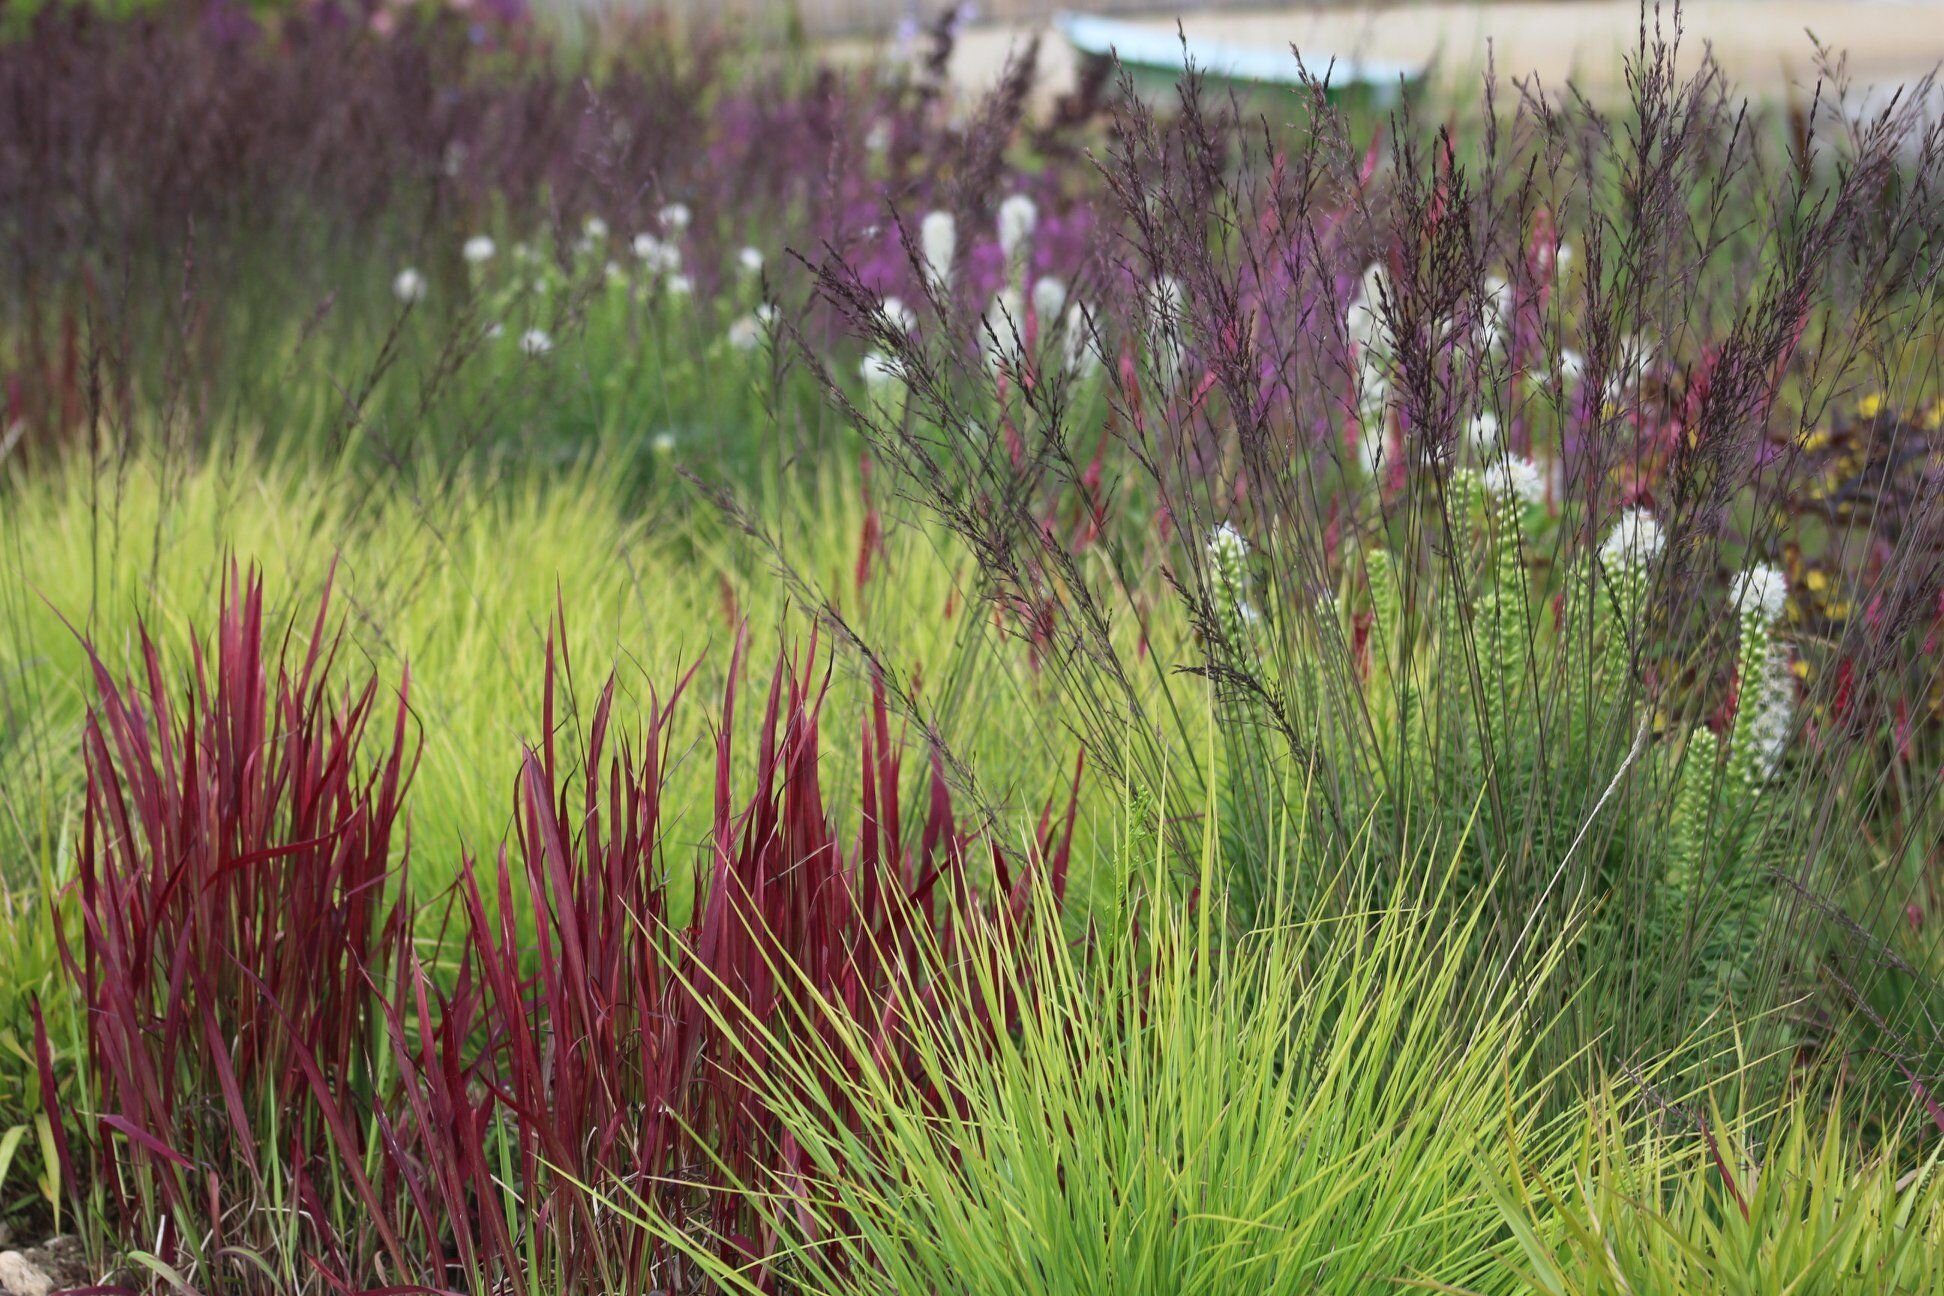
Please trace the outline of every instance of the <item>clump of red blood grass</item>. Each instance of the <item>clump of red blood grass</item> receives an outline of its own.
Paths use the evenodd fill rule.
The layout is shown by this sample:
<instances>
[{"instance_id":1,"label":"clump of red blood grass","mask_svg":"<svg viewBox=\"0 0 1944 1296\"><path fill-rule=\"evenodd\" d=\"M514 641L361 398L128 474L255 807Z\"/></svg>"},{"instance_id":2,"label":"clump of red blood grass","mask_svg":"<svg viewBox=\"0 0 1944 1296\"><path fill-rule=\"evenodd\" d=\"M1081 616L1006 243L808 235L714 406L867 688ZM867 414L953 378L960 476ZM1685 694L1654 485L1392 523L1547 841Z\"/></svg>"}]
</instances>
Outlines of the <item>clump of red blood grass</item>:
<instances>
[{"instance_id":1,"label":"clump of red blood grass","mask_svg":"<svg viewBox=\"0 0 1944 1296\"><path fill-rule=\"evenodd\" d=\"M519 1293L544 1282L574 1289L687 1291L697 1276L642 1223L644 1213L681 1222L753 1263L770 1255L775 1233L739 1185L807 1182L808 1166L759 1098L764 1057L836 1010L878 1025L888 1058L897 1057L896 994L923 973L923 950L951 949L969 922L995 922L1024 940L1027 893L1037 869L1056 898L1064 893L1076 802L1057 825L1048 806L1026 869L985 845L1003 900L983 905L966 873L980 839L958 823L937 761L916 846L904 836L899 759L882 687L861 727L861 818L847 850L828 811L820 770L819 719L824 696L814 639L801 660L778 659L757 735L756 778L746 801L734 795L732 761L743 647L739 640L716 731L713 831L684 864L661 819L674 711L690 680L650 698L644 731L633 741L612 741L613 679L598 695L579 760L564 766L553 721L565 654L548 645L545 739L522 760L514 832L489 869L467 859L458 888L464 950L450 991L416 960L390 1011L390 1034L406 1084L397 1162L413 1180L400 1186L422 1216L456 1222L445 1243L457 1269ZM438 1025L415 1039L413 1019Z\"/></svg>"},{"instance_id":2,"label":"clump of red blood grass","mask_svg":"<svg viewBox=\"0 0 1944 1296\"><path fill-rule=\"evenodd\" d=\"M369 1061L375 1001L366 978L397 963L411 936L400 894L406 849L399 814L417 757L407 738L404 685L386 725L378 680L342 692L334 679L339 637L327 632L328 581L307 644L284 643L266 657L261 576L230 569L212 653L195 639L187 677L173 685L154 641L143 629L139 674L123 685L90 643L98 699L85 726L86 799L77 875L80 933L61 952L85 1006L88 1077L98 1136L86 1139L88 1181L106 1203L107 1223L171 1265L261 1240L247 1223L276 1192L307 1222L305 1244L324 1256L339 1248L321 1199L335 1176L361 1177L345 1112L372 1082ZM64 1150L66 1181L78 1185L73 1155ZM381 1218L373 1222L391 1252L398 1250ZM379 754L368 760L364 744L370 726Z\"/></svg>"},{"instance_id":3,"label":"clump of red blood grass","mask_svg":"<svg viewBox=\"0 0 1944 1296\"><path fill-rule=\"evenodd\" d=\"M124 685L91 648L99 697L86 729L87 799L78 878L80 932L62 951L86 1009L92 1124L62 1170L98 1194L109 1246L137 1244L175 1271L207 1281L245 1261L286 1286L684 1290L694 1278L631 1208L642 1205L760 1264L775 1244L766 1204L734 1187L787 1182L809 1191L811 1170L760 1099L765 1058L841 1010L873 1024L888 1065L902 1057L899 1005L940 955L1006 950L968 925L1035 940L1028 900L1040 874L1056 902L1065 893L1078 783L1059 821L1048 804L1023 865L958 821L936 757L916 844L905 836L899 752L882 686L861 726L861 814L846 846L822 786L817 645L774 666L758 732L754 787L737 798L732 763L743 646L738 642L717 730L712 833L687 859L662 826L674 711L690 680L651 701L637 740L612 741L613 679L597 698L579 758L563 762L556 715L566 657L549 640L543 740L522 756L513 833L489 868L465 859L448 918L415 949L400 812L413 767L403 690L375 760L360 753L380 707L377 681L340 693L327 587L307 642L265 652L262 581L231 571L212 655L197 641L179 688L145 632L138 678ZM968 868L983 849L998 894L982 900Z\"/></svg>"}]
</instances>

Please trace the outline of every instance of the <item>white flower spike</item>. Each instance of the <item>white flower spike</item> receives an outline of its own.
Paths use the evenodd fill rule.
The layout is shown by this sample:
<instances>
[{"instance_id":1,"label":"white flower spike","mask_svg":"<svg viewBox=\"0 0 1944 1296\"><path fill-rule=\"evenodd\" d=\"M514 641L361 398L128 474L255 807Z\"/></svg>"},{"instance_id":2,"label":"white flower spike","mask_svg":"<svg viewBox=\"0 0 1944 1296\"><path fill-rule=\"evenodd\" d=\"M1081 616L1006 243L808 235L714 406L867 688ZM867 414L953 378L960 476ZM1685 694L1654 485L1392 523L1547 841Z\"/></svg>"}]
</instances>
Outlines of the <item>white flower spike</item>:
<instances>
[{"instance_id":1,"label":"white flower spike","mask_svg":"<svg viewBox=\"0 0 1944 1296\"><path fill-rule=\"evenodd\" d=\"M730 344L736 351L751 352L757 350L768 338L768 321L755 312L736 319L728 328L727 337Z\"/></svg>"},{"instance_id":2,"label":"white flower spike","mask_svg":"<svg viewBox=\"0 0 1944 1296\"><path fill-rule=\"evenodd\" d=\"M682 256L679 248L649 233L639 233L632 240L632 248L635 255L652 274L678 273L682 267Z\"/></svg>"},{"instance_id":3,"label":"white flower spike","mask_svg":"<svg viewBox=\"0 0 1944 1296\"><path fill-rule=\"evenodd\" d=\"M395 297L401 302L407 305L415 304L424 300L428 292L428 285L424 275L414 268L408 267L398 272L393 281L392 288Z\"/></svg>"},{"instance_id":4,"label":"white flower spike","mask_svg":"<svg viewBox=\"0 0 1944 1296\"><path fill-rule=\"evenodd\" d=\"M1486 488L1495 498L1525 506L1537 504L1544 498L1544 480L1536 464L1521 456L1509 454L1487 466L1483 475Z\"/></svg>"},{"instance_id":5,"label":"white flower spike","mask_svg":"<svg viewBox=\"0 0 1944 1296\"><path fill-rule=\"evenodd\" d=\"M871 351L864 356L860 364L860 374L869 390L877 391L901 380L903 376L902 367L896 358L880 351Z\"/></svg>"},{"instance_id":6,"label":"white flower spike","mask_svg":"<svg viewBox=\"0 0 1944 1296\"><path fill-rule=\"evenodd\" d=\"M1467 427L1467 439L1474 452L1482 456L1496 455L1501 446L1502 436L1500 420L1494 412L1487 410L1479 413L1472 418Z\"/></svg>"},{"instance_id":7,"label":"white flower spike","mask_svg":"<svg viewBox=\"0 0 1944 1296\"><path fill-rule=\"evenodd\" d=\"M1002 201L997 212L997 232L1001 249L1009 265L1022 253L1037 226L1038 212L1037 203L1026 194L1013 194Z\"/></svg>"},{"instance_id":8,"label":"white flower spike","mask_svg":"<svg viewBox=\"0 0 1944 1296\"><path fill-rule=\"evenodd\" d=\"M1794 726L1794 680L1790 672L1786 650L1770 651L1764 666L1765 679L1759 691L1757 708L1750 717L1747 732L1750 750L1761 778L1765 781L1774 775L1788 746Z\"/></svg>"},{"instance_id":9,"label":"white flower spike","mask_svg":"<svg viewBox=\"0 0 1944 1296\"><path fill-rule=\"evenodd\" d=\"M1062 330L1063 358L1066 369L1080 379L1089 377L1102 367L1102 359L1097 342L1094 337L1091 317L1083 304L1076 301L1067 305Z\"/></svg>"},{"instance_id":10,"label":"white flower spike","mask_svg":"<svg viewBox=\"0 0 1944 1296\"><path fill-rule=\"evenodd\" d=\"M1212 531L1206 547L1209 558L1219 564L1239 562L1248 556L1250 548L1246 539L1232 523L1225 522Z\"/></svg>"},{"instance_id":11,"label":"white flower spike","mask_svg":"<svg viewBox=\"0 0 1944 1296\"><path fill-rule=\"evenodd\" d=\"M1052 322L1060 316L1066 304L1067 288L1063 281L1050 275L1037 280L1033 285L1031 297L1034 315L1042 330L1049 328Z\"/></svg>"},{"instance_id":12,"label":"white flower spike","mask_svg":"<svg viewBox=\"0 0 1944 1296\"><path fill-rule=\"evenodd\" d=\"M939 210L928 213L922 220L920 228L920 247L926 275L932 290L942 296L947 292L952 277L956 251L957 232L955 219L950 212Z\"/></svg>"},{"instance_id":13,"label":"white flower spike","mask_svg":"<svg viewBox=\"0 0 1944 1296\"><path fill-rule=\"evenodd\" d=\"M1665 539L1662 528L1650 511L1635 506L1623 512L1602 542L1599 551L1601 562L1609 568L1645 569L1655 561L1664 547Z\"/></svg>"},{"instance_id":14,"label":"white flower spike","mask_svg":"<svg viewBox=\"0 0 1944 1296\"><path fill-rule=\"evenodd\" d=\"M884 298L880 313L891 326L906 334L912 333L917 329L919 321L915 311L895 295Z\"/></svg>"},{"instance_id":15,"label":"white flower spike","mask_svg":"<svg viewBox=\"0 0 1944 1296\"><path fill-rule=\"evenodd\" d=\"M1739 577L1732 593L1732 602L1741 617L1757 616L1763 624L1772 624L1781 618L1785 607L1788 591L1787 578L1780 569L1770 564L1757 563Z\"/></svg>"}]
</instances>

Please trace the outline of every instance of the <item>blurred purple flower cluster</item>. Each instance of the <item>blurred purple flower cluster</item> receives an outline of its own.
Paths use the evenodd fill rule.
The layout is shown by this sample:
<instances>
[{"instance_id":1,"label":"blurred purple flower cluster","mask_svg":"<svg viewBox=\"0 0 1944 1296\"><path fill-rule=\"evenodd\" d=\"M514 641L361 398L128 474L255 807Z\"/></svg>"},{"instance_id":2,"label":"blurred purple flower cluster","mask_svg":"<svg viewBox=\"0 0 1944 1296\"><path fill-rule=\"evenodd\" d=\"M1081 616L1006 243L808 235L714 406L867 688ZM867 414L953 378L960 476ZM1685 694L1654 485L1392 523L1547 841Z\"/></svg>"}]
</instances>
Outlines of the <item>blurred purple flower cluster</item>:
<instances>
[{"instance_id":1,"label":"blurred purple flower cluster","mask_svg":"<svg viewBox=\"0 0 1944 1296\"><path fill-rule=\"evenodd\" d=\"M761 277L766 301L810 303L800 257L814 266L834 253L860 266L874 289L918 303L923 294L900 226L939 206L957 217L959 279L982 305L1002 286L1006 260L994 221L1007 195L1028 194L1039 212L1028 272L1070 280L1085 269L1097 241L1091 166L1019 162L1024 93L966 114L950 101L927 58L870 70L830 66L647 15L604 18L599 40L569 49L523 14L523 0L460 0L435 6L327 0L269 9L229 0L159 4L118 22L82 7L48 8L0 50L0 206L12 214L0 232L0 367L13 417L32 427L73 427L80 417L83 321L113 295L127 355L165 355L170 321L152 305L191 296L209 320L236 318L235 298L303 315L397 304L375 288L411 266L428 312L459 299L469 237L572 249L584 228L605 228L616 261L667 236L664 213L680 208L683 290L704 299ZM814 311L802 323L827 337Z\"/></svg>"}]
</instances>

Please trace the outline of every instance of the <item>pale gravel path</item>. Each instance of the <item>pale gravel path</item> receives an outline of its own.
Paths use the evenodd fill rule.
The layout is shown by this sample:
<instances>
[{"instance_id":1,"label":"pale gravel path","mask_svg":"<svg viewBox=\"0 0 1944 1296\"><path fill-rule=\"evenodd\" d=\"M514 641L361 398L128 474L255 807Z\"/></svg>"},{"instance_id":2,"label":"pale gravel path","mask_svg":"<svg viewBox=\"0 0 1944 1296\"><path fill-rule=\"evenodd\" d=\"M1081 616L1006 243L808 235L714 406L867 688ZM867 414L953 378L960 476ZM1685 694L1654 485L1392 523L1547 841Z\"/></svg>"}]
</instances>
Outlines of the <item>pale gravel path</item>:
<instances>
[{"instance_id":1,"label":"pale gravel path","mask_svg":"<svg viewBox=\"0 0 1944 1296\"><path fill-rule=\"evenodd\" d=\"M1638 0L1589 0L1568 4L1522 0L1502 3L1419 3L1313 10L1298 5L1271 12L1190 14L1181 21L1190 38L1282 48L1295 44L1314 65L1329 53L1404 61L1440 58L1441 79L1474 85L1491 49L1501 80L1536 72L1545 86L1559 89L1570 76L1591 95L1609 98L1624 91L1620 53L1636 45L1639 22ZM1684 7L1684 63L1708 45L1742 92L1759 98L1806 92L1815 77L1810 32L1831 48L1848 51L1848 67L1858 86L1887 86L1913 81L1944 60L1944 0L1693 0ZM1050 98L1071 84L1075 62L1065 42L1042 23L1009 23L972 28L962 38L951 69L954 82L970 96L994 83L1011 52L1037 28L1043 29L1041 96ZM1169 33L1176 27L1172 17L1130 20ZM850 40L832 48L860 54L873 46Z\"/></svg>"}]
</instances>

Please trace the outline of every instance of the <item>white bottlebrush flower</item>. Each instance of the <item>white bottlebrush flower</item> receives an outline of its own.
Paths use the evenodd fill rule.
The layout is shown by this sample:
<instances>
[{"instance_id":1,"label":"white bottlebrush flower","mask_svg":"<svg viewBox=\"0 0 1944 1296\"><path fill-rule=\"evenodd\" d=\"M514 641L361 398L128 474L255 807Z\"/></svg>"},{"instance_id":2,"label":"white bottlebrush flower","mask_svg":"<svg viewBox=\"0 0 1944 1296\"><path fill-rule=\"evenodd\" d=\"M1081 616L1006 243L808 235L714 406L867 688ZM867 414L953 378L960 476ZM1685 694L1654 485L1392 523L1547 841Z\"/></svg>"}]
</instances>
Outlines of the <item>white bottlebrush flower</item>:
<instances>
[{"instance_id":1,"label":"white bottlebrush flower","mask_svg":"<svg viewBox=\"0 0 1944 1296\"><path fill-rule=\"evenodd\" d=\"M590 216L583 224L583 236L590 246L606 241L611 233L606 221L598 216Z\"/></svg>"},{"instance_id":2,"label":"white bottlebrush flower","mask_svg":"<svg viewBox=\"0 0 1944 1296\"><path fill-rule=\"evenodd\" d=\"M1574 250L1570 245L1562 242L1557 247L1554 254L1553 263L1556 276L1563 277L1568 271L1574 258Z\"/></svg>"},{"instance_id":3,"label":"white bottlebrush flower","mask_svg":"<svg viewBox=\"0 0 1944 1296\"><path fill-rule=\"evenodd\" d=\"M985 349L988 368L997 371L1002 365L1015 368L1021 358L1026 321L1024 303L1018 291L1009 287L1000 291L993 300L984 317L980 340Z\"/></svg>"},{"instance_id":4,"label":"white bottlebrush flower","mask_svg":"<svg viewBox=\"0 0 1944 1296\"><path fill-rule=\"evenodd\" d=\"M745 246L738 252L738 264L744 273L752 275L759 273L764 266L765 258L761 250L753 246Z\"/></svg>"},{"instance_id":5,"label":"white bottlebrush flower","mask_svg":"<svg viewBox=\"0 0 1944 1296\"><path fill-rule=\"evenodd\" d=\"M1494 411L1484 410L1475 415L1469 422L1466 429L1467 442L1474 452L1484 458L1496 455L1501 447L1502 433L1500 420Z\"/></svg>"},{"instance_id":6,"label":"white bottlebrush flower","mask_svg":"<svg viewBox=\"0 0 1944 1296\"><path fill-rule=\"evenodd\" d=\"M678 273L682 268L682 256L680 248L649 233L635 235L632 246L635 255L652 274Z\"/></svg>"},{"instance_id":7,"label":"white bottlebrush flower","mask_svg":"<svg viewBox=\"0 0 1944 1296\"><path fill-rule=\"evenodd\" d=\"M1585 372L1586 363L1584 355L1570 348L1562 348L1559 354L1559 374L1563 385L1567 387L1576 386Z\"/></svg>"},{"instance_id":8,"label":"white bottlebrush flower","mask_svg":"<svg viewBox=\"0 0 1944 1296\"><path fill-rule=\"evenodd\" d=\"M751 352L762 346L767 339L769 330L768 323L759 313L753 312L732 322L727 331L727 338L732 347L738 351Z\"/></svg>"},{"instance_id":9,"label":"white bottlebrush flower","mask_svg":"<svg viewBox=\"0 0 1944 1296\"><path fill-rule=\"evenodd\" d=\"M1487 490L1495 499L1523 506L1529 506L1540 502L1544 495L1544 479L1537 465L1531 460L1518 455L1508 454L1485 467L1483 478Z\"/></svg>"},{"instance_id":10,"label":"white bottlebrush flower","mask_svg":"<svg viewBox=\"0 0 1944 1296\"><path fill-rule=\"evenodd\" d=\"M1487 275L1481 283L1481 299L1472 332L1472 343L1480 354L1498 353L1504 349L1510 337L1510 326L1514 310L1514 296L1511 284L1501 276Z\"/></svg>"},{"instance_id":11,"label":"white bottlebrush flower","mask_svg":"<svg viewBox=\"0 0 1944 1296\"><path fill-rule=\"evenodd\" d=\"M553 344L551 337L543 330L535 327L526 331L519 342L523 353L532 357L542 356L551 351Z\"/></svg>"},{"instance_id":12,"label":"white bottlebrush flower","mask_svg":"<svg viewBox=\"0 0 1944 1296\"><path fill-rule=\"evenodd\" d=\"M610 260L603 266L603 274L606 281L611 287L619 287L624 286L627 280L626 270L617 262Z\"/></svg>"},{"instance_id":13,"label":"white bottlebrush flower","mask_svg":"<svg viewBox=\"0 0 1944 1296\"><path fill-rule=\"evenodd\" d=\"M892 129L889 121L881 118L874 121L864 137L864 146L867 152L873 155L881 155L888 151L892 142Z\"/></svg>"},{"instance_id":14,"label":"white bottlebrush flower","mask_svg":"<svg viewBox=\"0 0 1944 1296\"><path fill-rule=\"evenodd\" d=\"M428 284L424 275L414 268L408 267L399 271L392 282L392 291L399 301L408 305L419 303L424 300L428 292Z\"/></svg>"},{"instance_id":15,"label":"white bottlebrush flower","mask_svg":"<svg viewBox=\"0 0 1944 1296\"><path fill-rule=\"evenodd\" d=\"M955 219L949 211L937 210L924 215L920 227L920 248L927 280L933 291L942 296L948 291L955 261L957 233Z\"/></svg>"},{"instance_id":16,"label":"white bottlebrush flower","mask_svg":"<svg viewBox=\"0 0 1944 1296\"><path fill-rule=\"evenodd\" d=\"M1509 319L1513 312L1514 298L1512 285L1504 277L1496 275L1488 275L1483 279L1483 286L1486 310L1502 319Z\"/></svg>"},{"instance_id":17,"label":"white bottlebrush flower","mask_svg":"<svg viewBox=\"0 0 1944 1296\"><path fill-rule=\"evenodd\" d=\"M485 330L484 337L488 340L496 340L504 336L506 326L501 322L494 322Z\"/></svg>"},{"instance_id":18,"label":"white bottlebrush flower","mask_svg":"<svg viewBox=\"0 0 1944 1296\"><path fill-rule=\"evenodd\" d=\"M1503 349L1509 336L1508 330L1500 316L1488 313L1479 320L1473 329L1472 338L1474 350L1481 355L1496 353Z\"/></svg>"},{"instance_id":19,"label":"white bottlebrush flower","mask_svg":"<svg viewBox=\"0 0 1944 1296\"><path fill-rule=\"evenodd\" d=\"M537 260L537 254L530 244L523 242L518 242L513 247L512 254L515 261L521 264L530 264Z\"/></svg>"},{"instance_id":20,"label":"white bottlebrush flower","mask_svg":"<svg viewBox=\"0 0 1944 1296\"><path fill-rule=\"evenodd\" d=\"M1225 522L1213 530L1206 546L1206 551L1212 563L1219 567L1227 568L1240 563L1247 558L1251 548L1246 539L1232 523Z\"/></svg>"},{"instance_id":21,"label":"white bottlebrush flower","mask_svg":"<svg viewBox=\"0 0 1944 1296\"><path fill-rule=\"evenodd\" d=\"M1764 625L1772 624L1781 618L1785 607L1788 591L1786 575L1772 564L1757 563L1740 575L1733 590L1732 603L1742 618L1755 617Z\"/></svg>"},{"instance_id":22,"label":"white bottlebrush flower","mask_svg":"<svg viewBox=\"0 0 1944 1296\"><path fill-rule=\"evenodd\" d=\"M1062 327L1062 357L1066 370L1078 378L1088 378L1102 367L1103 361L1094 331L1092 317L1084 304L1076 301L1067 306Z\"/></svg>"},{"instance_id":23,"label":"white bottlebrush flower","mask_svg":"<svg viewBox=\"0 0 1944 1296\"><path fill-rule=\"evenodd\" d=\"M669 233L679 234L688 229L692 221L692 211L686 204L679 202L671 202L661 207L657 214L658 223Z\"/></svg>"},{"instance_id":24,"label":"white bottlebrush flower","mask_svg":"<svg viewBox=\"0 0 1944 1296\"><path fill-rule=\"evenodd\" d=\"M1022 255L1036 227L1038 215L1038 204L1028 195L1018 193L1009 196L1000 203L997 214L997 235L1002 252L1009 265Z\"/></svg>"},{"instance_id":25,"label":"white bottlebrush flower","mask_svg":"<svg viewBox=\"0 0 1944 1296\"><path fill-rule=\"evenodd\" d=\"M686 297L692 295L694 290L693 280L686 274L677 273L669 276L664 282L666 290L671 296L680 297Z\"/></svg>"},{"instance_id":26,"label":"white bottlebrush flower","mask_svg":"<svg viewBox=\"0 0 1944 1296\"><path fill-rule=\"evenodd\" d=\"M474 235L466 240L462 249L463 259L469 264L477 266L491 260L497 251L494 241L486 235Z\"/></svg>"},{"instance_id":27,"label":"white bottlebrush flower","mask_svg":"<svg viewBox=\"0 0 1944 1296\"><path fill-rule=\"evenodd\" d=\"M873 350L865 354L860 363L859 371L869 391L880 391L903 379L903 367L897 358L881 351Z\"/></svg>"},{"instance_id":28,"label":"white bottlebrush flower","mask_svg":"<svg viewBox=\"0 0 1944 1296\"><path fill-rule=\"evenodd\" d=\"M903 333L910 334L917 329L919 321L915 311L896 295L884 298L879 312L888 325Z\"/></svg>"},{"instance_id":29,"label":"white bottlebrush flower","mask_svg":"<svg viewBox=\"0 0 1944 1296\"><path fill-rule=\"evenodd\" d=\"M1787 650L1776 644L1768 654L1759 688L1751 699L1754 707L1747 724L1748 751L1762 780L1766 781L1774 775L1786 750L1794 728L1794 681L1790 670Z\"/></svg>"},{"instance_id":30,"label":"white bottlebrush flower","mask_svg":"<svg viewBox=\"0 0 1944 1296\"><path fill-rule=\"evenodd\" d=\"M1657 559L1665 543L1663 530L1651 512L1641 506L1624 510L1602 542L1599 551L1600 561L1610 569L1628 568L1638 570L1649 566Z\"/></svg>"},{"instance_id":31,"label":"white bottlebrush flower","mask_svg":"<svg viewBox=\"0 0 1944 1296\"><path fill-rule=\"evenodd\" d=\"M1060 316L1066 304L1067 289L1064 281L1052 276L1043 276L1034 283L1031 296L1034 317L1043 331L1049 328Z\"/></svg>"},{"instance_id":32,"label":"white bottlebrush flower","mask_svg":"<svg viewBox=\"0 0 1944 1296\"><path fill-rule=\"evenodd\" d=\"M1381 313L1389 282L1381 264L1373 263L1363 273L1356 291L1346 309L1345 326L1347 337L1362 350L1389 351L1390 338Z\"/></svg>"},{"instance_id":33,"label":"white bottlebrush flower","mask_svg":"<svg viewBox=\"0 0 1944 1296\"><path fill-rule=\"evenodd\" d=\"M1185 298L1184 291L1179 281L1170 275L1162 274L1156 276L1148 286L1145 303L1151 327L1171 333L1180 333Z\"/></svg>"},{"instance_id":34,"label":"white bottlebrush flower","mask_svg":"<svg viewBox=\"0 0 1944 1296\"><path fill-rule=\"evenodd\" d=\"M662 455L667 455L673 452L677 443L675 435L668 431L663 431L654 435L651 441L651 446L655 453Z\"/></svg>"},{"instance_id":35,"label":"white bottlebrush flower","mask_svg":"<svg viewBox=\"0 0 1944 1296\"><path fill-rule=\"evenodd\" d=\"M1224 523L1212 532L1205 547L1216 600L1215 608L1223 636L1235 647L1244 647L1252 627L1259 623L1260 615L1248 601L1250 581L1246 563L1250 550L1247 541L1231 523Z\"/></svg>"}]
</instances>

